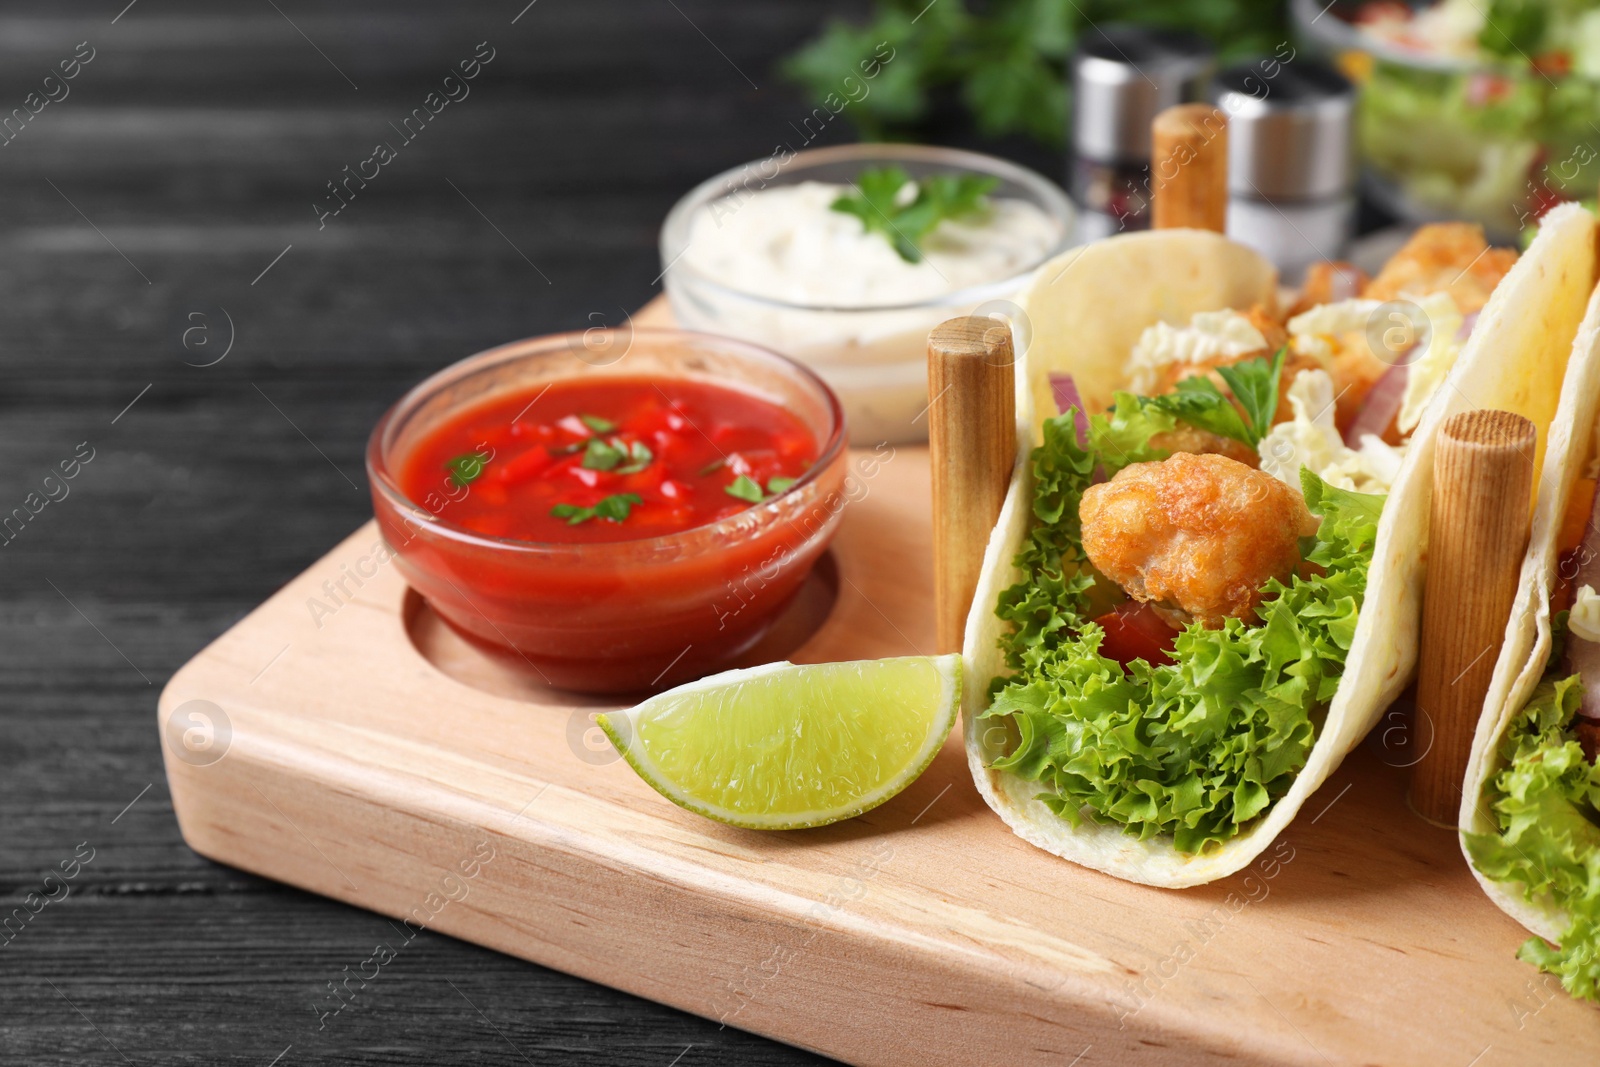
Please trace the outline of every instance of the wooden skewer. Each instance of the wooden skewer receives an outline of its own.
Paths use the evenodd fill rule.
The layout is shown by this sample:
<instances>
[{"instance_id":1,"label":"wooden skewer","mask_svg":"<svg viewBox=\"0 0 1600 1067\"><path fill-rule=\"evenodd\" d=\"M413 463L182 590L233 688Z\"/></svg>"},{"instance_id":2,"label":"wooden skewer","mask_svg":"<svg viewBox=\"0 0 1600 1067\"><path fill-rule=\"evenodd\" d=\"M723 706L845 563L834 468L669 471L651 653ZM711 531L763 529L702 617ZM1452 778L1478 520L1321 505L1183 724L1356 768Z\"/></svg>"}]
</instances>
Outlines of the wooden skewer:
<instances>
[{"instance_id":1,"label":"wooden skewer","mask_svg":"<svg viewBox=\"0 0 1600 1067\"><path fill-rule=\"evenodd\" d=\"M1442 424L1435 452L1426 585L1424 589L1414 732L1423 756L1412 767L1409 801L1414 811L1432 823L1455 828L1473 736L1493 672L1518 584L1521 564L1527 546L1536 434L1533 423L1519 415L1495 409L1459 413Z\"/></svg>"},{"instance_id":2,"label":"wooden skewer","mask_svg":"<svg viewBox=\"0 0 1600 1067\"><path fill-rule=\"evenodd\" d=\"M1013 342L1010 327L990 317L960 317L943 322L930 333L928 342L930 459L932 484L935 610L938 652L961 652L966 618L980 573L985 546L1003 505L1016 454Z\"/></svg>"},{"instance_id":3,"label":"wooden skewer","mask_svg":"<svg viewBox=\"0 0 1600 1067\"><path fill-rule=\"evenodd\" d=\"M1152 171L1153 189L1152 226L1157 229L1185 227L1211 230L1222 234L1226 230L1228 137L1226 114L1207 104L1179 104L1161 111L1152 122Z\"/></svg>"}]
</instances>

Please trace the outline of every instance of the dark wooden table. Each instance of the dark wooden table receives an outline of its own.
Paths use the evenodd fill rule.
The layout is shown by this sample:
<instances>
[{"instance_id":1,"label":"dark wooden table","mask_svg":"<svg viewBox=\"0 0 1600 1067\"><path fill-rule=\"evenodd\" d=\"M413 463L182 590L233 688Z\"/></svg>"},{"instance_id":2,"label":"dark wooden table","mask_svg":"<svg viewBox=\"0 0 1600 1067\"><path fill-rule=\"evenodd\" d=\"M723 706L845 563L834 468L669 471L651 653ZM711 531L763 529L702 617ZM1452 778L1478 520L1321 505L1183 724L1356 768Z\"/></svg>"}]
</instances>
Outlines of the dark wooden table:
<instances>
[{"instance_id":1,"label":"dark wooden table","mask_svg":"<svg viewBox=\"0 0 1600 1067\"><path fill-rule=\"evenodd\" d=\"M203 861L181 842L165 784L155 722L155 694L178 666L371 514L361 456L370 425L406 386L439 367L499 341L616 320L656 292L658 223L675 198L714 170L766 155L810 109L774 74L774 61L840 7L806 0L497 0L493 3L296 0L101 0L69 7L35 0L0 11L0 115L55 95L0 145L0 517L19 507L0 547L0 920L0 1062L11 1064L579 1063L655 1067L819 1062L807 1054L431 933L424 935L324 1029L313 1006L390 931L384 919ZM408 144L393 129L464 59L493 50L489 64ZM395 158L319 227L316 205L382 141L401 144ZM92 455L69 482L45 478L73 455ZM76 78L44 82L64 59ZM78 857L76 878L46 879ZM820 140L849 140L841 124Z\"/></svg>"}]
</instances>

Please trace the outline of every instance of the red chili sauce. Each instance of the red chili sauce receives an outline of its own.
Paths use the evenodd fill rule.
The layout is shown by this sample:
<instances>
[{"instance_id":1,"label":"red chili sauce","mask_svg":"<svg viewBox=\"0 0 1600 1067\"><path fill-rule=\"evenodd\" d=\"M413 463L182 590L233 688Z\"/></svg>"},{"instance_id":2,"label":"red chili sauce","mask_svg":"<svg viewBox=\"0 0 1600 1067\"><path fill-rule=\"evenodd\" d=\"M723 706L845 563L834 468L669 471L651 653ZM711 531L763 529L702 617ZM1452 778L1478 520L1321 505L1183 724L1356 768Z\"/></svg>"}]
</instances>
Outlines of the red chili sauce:
<instances>
[{"instance_id":1,"label":"red chili sauce","mask_svg":"<svg viewBox=\"0 0 1600 1067\"><path fill-rule=\"evenodd\" d=\"M748 392L696 380L617 378L568 379L505 396L455 414L412 448L398 474L405 495L447 521L484 535L541 543L608 542L649 538L709 524L782 493L817 460L818 443L805 425L784 408Z\"/></svg>"}]
</instances>

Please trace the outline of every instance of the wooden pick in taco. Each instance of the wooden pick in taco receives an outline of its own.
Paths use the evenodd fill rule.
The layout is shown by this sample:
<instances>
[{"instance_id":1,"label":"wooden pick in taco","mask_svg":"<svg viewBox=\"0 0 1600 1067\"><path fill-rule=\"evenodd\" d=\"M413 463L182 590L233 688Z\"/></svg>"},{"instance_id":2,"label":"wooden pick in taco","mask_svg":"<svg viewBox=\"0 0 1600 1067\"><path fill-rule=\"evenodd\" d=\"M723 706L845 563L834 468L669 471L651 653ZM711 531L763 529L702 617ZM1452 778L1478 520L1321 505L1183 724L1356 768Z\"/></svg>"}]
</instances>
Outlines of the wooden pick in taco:
<instances>
[{"instance_id":1,"label":"wooden pick in taco","mask_svg":"<svg viewBox=\"0 0 1600 1067\"><path fill-rule=\"evenodd\" d=\"M1408 682L1414 668L1434 438L1440 420L1466 407L1495 406L1527 416L1543 436L1553 414L1566 355L1596 278L1595 220L1580 208L1554 210L1523 257L1488 248L1472 227L1425 227L1370 281L1328 265L1287 312L1276 311L1276 277L1266 261L1215 234L1179 229L1118 237L1073 251L1043 269L1026 300L1019 378L1019 464L986 556L963 645L969 679L964 736L979 792L1018 835L1056 855L1130 880L1172 888L1207 882L1243 868L1266 847Z\"/></svg>"},{"instance_id":2,"label":"wooden pick in taco","mask_svg":"<svg viewBox=\"0 0 1600 1067\"><path fill-rule=\"evenodd\" d=\"M1574 341L1539 480L1529 543L1511 616L1473 742L1460 811L1461 843L1475 874L1493 901L1537 936L1523 945L1519 956L1558 976L1572 995L1600 1002L1600 594L1600 515L1596 515L1597 418L1600 414L1600 291L1596 292Z\"/></svg>"}]
</instances>

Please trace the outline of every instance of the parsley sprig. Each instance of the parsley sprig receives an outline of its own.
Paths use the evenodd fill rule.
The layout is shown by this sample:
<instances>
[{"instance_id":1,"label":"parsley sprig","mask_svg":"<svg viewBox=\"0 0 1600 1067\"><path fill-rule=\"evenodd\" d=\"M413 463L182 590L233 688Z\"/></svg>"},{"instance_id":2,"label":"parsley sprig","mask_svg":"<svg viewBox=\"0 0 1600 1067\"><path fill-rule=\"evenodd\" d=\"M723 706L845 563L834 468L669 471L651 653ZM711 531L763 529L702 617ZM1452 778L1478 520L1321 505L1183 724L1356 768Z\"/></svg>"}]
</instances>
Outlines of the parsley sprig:
<instances>
[{"instance_id":1,"label":"parsley sprig","mask_svg":"<svg viewBox=\"0 0 1600 1067\"><path fill-rule=\"evenodd\" d=\"M854 193L840 196L831 205L832 210L860 218L866 233L881 233L905 262L916 264L923 259L922 242L942 221L982 214L989 206L988 195L998 184L998 178L975 175L932 175L913 181L901 167L892 166L865 170L857 177ZM915 195L907 199L903 192L910 185Z\"/></svg>"},{"instance_id":2,"label":"parsley sprig","mask_svg":"<svg viewBox=\"0 0 1600 1067\"><path fill-rule=\"evenodd\" d=\"M1208 376L1197 375L1180 380L1174 392L1140 400L1144 408L1158 410L1190 424L1255 448L1269 431L1279 400L1279 384L1286 349L1280 348L1270 361L1260 357L1216 369L1233 395L1231 401Z\"/></svg>"}]
</instances>

